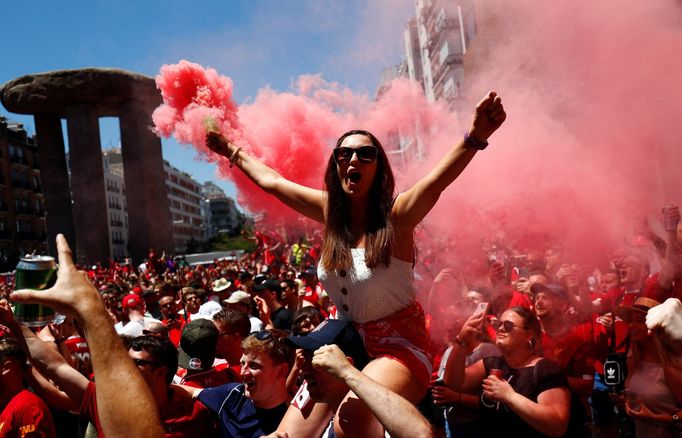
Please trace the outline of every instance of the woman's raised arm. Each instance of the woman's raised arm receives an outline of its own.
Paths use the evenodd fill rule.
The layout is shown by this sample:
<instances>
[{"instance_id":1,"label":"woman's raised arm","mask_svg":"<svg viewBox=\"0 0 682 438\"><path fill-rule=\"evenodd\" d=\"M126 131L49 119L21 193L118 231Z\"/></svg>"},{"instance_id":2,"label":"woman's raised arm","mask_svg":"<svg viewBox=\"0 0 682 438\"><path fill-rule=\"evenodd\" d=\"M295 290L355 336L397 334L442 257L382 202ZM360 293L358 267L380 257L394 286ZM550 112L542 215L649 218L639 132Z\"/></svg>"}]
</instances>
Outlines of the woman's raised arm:
<instances>
[{"instance_id":1,"label":"woman's raised arm","mask_svg":"<svg viewBox=\"0 0 682 438\"><path fill-rule=\"evenodd\" d=\"M477 105L473 117L472 125L467 134L467 139L462 140L444 156L430 172L410 189L398 196L394 205L392 214L394 223L398 224L416 226L435 205L442 191L457 178L473 158L477 150L481 149L487 145L487 140L502 124L506 118L506 114L502 105L501 98L492 90Z\"/></svg>"},{"instance_id":2,"label":"woman's raised arm","mask_svg":"<svg viewBox=\"0 0 682 438\"><path fill-rule=\"evenodd\" d=\"M307 217L322 223L324 222L324 191L303 186L285 178L276 171L254 157L250 156L242 149L228 142L223 135L215 131L208 131L205 144L213 151L229 159L231 166L237 167L258 186L268 193L275 196L291 208Z\"/></svg>"}]
</instances>

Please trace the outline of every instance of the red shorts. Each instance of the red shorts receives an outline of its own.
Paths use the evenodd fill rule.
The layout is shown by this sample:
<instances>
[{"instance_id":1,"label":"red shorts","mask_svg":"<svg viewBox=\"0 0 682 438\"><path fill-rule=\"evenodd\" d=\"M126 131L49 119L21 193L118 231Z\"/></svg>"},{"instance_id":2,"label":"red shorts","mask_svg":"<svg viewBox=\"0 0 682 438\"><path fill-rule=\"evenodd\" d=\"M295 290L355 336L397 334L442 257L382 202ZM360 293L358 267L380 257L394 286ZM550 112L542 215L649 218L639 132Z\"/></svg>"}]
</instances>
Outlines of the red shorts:
<instances>
[{"instance_id":1,"label":"red shorts","mask_svg":"<svg viewBox=\"0 0 682 438\"><path fill-rule=\"evenodd\" d=\"M424 313L420 305L415 301L412 305L385 318L363 324L354 323L363 339L368 353L371 358L387 357L396 360L406 367L425 391L429 386L432 369L432 359L429 353L429 340L426 330Z\"/></svg>"}]
</instances>

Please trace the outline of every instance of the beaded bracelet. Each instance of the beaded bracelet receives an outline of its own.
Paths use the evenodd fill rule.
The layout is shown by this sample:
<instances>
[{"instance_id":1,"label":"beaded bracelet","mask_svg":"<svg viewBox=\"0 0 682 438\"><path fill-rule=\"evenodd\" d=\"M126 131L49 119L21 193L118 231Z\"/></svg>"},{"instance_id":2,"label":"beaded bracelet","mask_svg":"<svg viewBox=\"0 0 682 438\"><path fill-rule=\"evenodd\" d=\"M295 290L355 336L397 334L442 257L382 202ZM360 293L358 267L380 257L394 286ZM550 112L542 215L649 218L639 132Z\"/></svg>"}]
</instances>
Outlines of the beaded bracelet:
<instances>
[{"instance_id":1,"label":"beaded bracelet","mask_svg":"<svg viewBox=\"0 0 682 438\"><path fill-rule=\"evenodd\" d=\"M238 153L243 149L240 147L239 147L230 155L229 160L230 164L230 168L234 167L234 166L236 163Z\"/></svg>"},{"instance_id":2,"label":"beaded bracelet","mask_svg":"<svg viewBox=\"0 0 682 438\"><path fill-rule=\"evenodd\" d=\"M483 150L490 144L486 141L482 141L471 136L469 132L467 131L464 136L464 146L471 149Z\"/></svg>"}]
</instances>

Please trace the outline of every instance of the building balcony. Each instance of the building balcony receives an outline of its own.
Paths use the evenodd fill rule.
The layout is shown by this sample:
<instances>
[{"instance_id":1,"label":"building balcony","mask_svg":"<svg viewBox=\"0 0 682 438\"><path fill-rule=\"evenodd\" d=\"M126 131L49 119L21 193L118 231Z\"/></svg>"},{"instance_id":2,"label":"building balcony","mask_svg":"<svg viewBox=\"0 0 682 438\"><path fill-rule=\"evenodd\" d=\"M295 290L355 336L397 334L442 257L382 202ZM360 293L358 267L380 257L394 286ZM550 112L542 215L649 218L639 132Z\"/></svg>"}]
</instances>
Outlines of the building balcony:
<instances>
[{"instance_id":1,"label":"building balcony","mask_svg":"<svg viewBox=\"0 0 682 438\"><path fill-rule=\"evenodd\" d=\"M115 210L120 210L122 209L120 205L115 204L111 204L110 203L109 208Z\"/></svg>"},{"instance_id":2,"label":"building balcony","mask_svg":"<svg viewBox=\"0 0 682 438\"><path fill-rule=\"evenodd\" d=\"M434 82L434 88L442 81L444 76L449 70L452 66L457 65L463 65L463 54L450 53L444 60L436 69L434 76L433 74Z\"/></svg>"},{"instance_id":3,"label":"building balcony","mask_svg":"<svg viewBox=\"0 0 682 438\"><path fill-rule=\"evenodd\" d=\"M40 185L36 185L32 187L32 190L36 193L42 193L42 186Z\"/></svg>"},{"instance_id":4,"label":"building balcony","mask_svg":"<svg viewBox=\"0 0 682 438\"><path fill-rule=\"evenodd\" d=\"M111 226L118 227L123 227L124 225L125 224L121 221L115 220L111 220L110 223Z\"/></svg>"}]
</instances>

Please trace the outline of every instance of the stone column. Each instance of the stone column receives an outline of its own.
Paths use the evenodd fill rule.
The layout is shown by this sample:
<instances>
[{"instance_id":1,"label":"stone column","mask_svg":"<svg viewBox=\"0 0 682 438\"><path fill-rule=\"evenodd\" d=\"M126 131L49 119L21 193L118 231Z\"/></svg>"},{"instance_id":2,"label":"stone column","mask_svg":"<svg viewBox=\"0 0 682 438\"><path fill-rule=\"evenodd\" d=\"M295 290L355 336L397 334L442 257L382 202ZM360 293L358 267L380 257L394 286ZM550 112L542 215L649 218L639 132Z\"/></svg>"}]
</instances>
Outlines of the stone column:
<instances>
[{"instance_id":1,"label":"stone column","mask_svg":"<svg viewBox=\"0 0 682 438\"><path fill-rule=\"evenodd\" d=\"M73 210L79 254L79 260L90 262L105 261L110 257L110 251L107 206L108 200L105 192L98 114L95 107L89 104L67 106L67 124L69 143L69 154L71 166L71 189L73 196Z\"/></svg>"},{"instance_id":2,"label":"stone column","mask_svg":"<svg viewBox=\"0 0 682 438\"><path fill-rule=\"evenodd\" d=\"M72 248L75 258L77 257L76 248L76 238L75 234L68 174L60 115L53 113L39 113L34 116L40 160L39 162L45 202L48 247L50 255L57 257L55 239L57 234L61 233L65 236Z\"/></svg>"},{"instance_id":3,"label":"stone column","mask_svg":"<svg viewBox=\"0 0 682 438\"><path fill-rule=\"evenodd\" d=\"M151 114L153 109L147 101L135 99L122 105L120 116L121 141L128 210L128 248L131 256L136 263L141 262L146 256L149 248L155 248L158 252L165 251L171 254L173 247L170 208L165 181L165 174L162 155L161 141L148 127L152 125ZM153 90L158 95L150 98L154 105L159 98L157 90Z\"/></svg>"}]
</instances>

